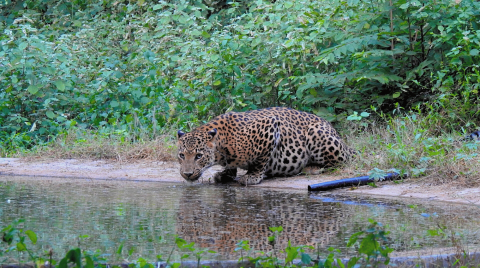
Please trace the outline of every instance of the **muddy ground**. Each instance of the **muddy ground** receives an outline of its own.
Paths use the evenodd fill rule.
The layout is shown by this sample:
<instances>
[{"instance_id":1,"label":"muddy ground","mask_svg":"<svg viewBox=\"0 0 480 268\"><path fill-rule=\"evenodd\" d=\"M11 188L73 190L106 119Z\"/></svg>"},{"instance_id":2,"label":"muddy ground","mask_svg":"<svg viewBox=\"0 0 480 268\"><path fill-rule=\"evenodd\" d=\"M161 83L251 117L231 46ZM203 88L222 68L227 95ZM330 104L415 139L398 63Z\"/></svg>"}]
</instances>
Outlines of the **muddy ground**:
<instances>
[{"instance_id":1,"label":"muddy ground","mask_svg":"<svg viewBox=\"0 0 480 268\"><path fill-rule=\"evenodd\" d=\"M75 159L61 160L0 158L0 175L22 175L38 177L55 177L59 179L64 178L72 178L101 180L136 181L148 181L169 182L188 183L178 174L178 163L171 162L138 161L134 163L123 163L107 161L73 160ZM332 192L353 195L353 194L373 196L424 199L423 200L454 202L480 205L480 188L459 188L449 184L445 185L429 185L421 181L410 179L399 183L389 182L383 182L377 183L377 188L365 186L332 190ZM325 174L308 175L285 178L276 178L264 180L261 184L248 187L261 187L303 190L307 191L309 185L343 178L342 177ZM218 168L214 167L206 172L202 178L196 183L212 183L208 180Z\"/></svg>"}]
</instances>

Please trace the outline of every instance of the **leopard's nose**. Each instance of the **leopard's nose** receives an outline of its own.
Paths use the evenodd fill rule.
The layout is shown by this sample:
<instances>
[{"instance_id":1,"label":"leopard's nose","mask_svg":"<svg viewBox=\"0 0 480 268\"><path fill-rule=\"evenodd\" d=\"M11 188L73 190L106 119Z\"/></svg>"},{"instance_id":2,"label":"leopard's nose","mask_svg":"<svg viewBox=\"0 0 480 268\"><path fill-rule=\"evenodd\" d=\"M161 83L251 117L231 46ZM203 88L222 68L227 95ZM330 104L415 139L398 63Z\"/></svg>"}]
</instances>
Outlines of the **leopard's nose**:
<instances>
[{"instance_id":1,"label":"leopard's nose","mask_svg":"<svg viewBox=\"0 0 480 268\"><path fill-rule=\"evenodd\" d=\"M194 174L189 172L184 172L184 175L189 178Z\"/></svg>"}]
</instances>

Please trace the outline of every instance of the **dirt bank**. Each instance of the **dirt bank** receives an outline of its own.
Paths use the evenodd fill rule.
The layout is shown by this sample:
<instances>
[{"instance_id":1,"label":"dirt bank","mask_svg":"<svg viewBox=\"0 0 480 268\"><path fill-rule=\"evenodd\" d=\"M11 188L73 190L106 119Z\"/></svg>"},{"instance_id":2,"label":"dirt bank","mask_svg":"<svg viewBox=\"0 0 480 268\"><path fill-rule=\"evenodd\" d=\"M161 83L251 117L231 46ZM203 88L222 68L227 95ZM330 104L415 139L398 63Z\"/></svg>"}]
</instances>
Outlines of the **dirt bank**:
<instances>
[{"instance_id":1,"label":"dirt bank","mask_svg":"<svg viewBox=\"0 0 480 268\"><path fill-rule=\"evenodd\" d=\"M174 162L163 162L141 161L133 163L123 163L107 161L73 160L75 159L60 160L0 158L0 175L20 175L44 177L71 178L113 180L131 180L186 183L178 173L178 164ZM375 196L424 199L425 200L455 202L480 205L480 188L457 188L451 185L430 185L413 180L407 180L401 183L385 182L377 183L377 189L370 186L362 186L353 190L348 188L334 190L331 192ZM261 184L251 187L260 187L307 190L308 185L342 178L343 177L324 174L309 175L286 178L278 178L265 180ZM206 172L199 183L208 183L217 168L215 167Z\"/></svg>"}]
</instances>

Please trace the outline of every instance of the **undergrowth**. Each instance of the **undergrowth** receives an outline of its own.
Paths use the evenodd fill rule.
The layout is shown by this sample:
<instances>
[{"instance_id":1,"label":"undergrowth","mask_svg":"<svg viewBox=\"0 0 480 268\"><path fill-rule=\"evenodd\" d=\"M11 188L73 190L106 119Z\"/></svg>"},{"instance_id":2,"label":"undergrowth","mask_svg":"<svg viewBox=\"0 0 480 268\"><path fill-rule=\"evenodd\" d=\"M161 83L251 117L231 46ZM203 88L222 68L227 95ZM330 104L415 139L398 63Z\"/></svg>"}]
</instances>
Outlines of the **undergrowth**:
<instances>
[{"instance_id":1,"label":"undergrowth","mask_svg":"<svg viewBox=\"0 0 480 268\"><path fill-rule=\"evenodd\" d=\"M434 113L424 113L418 109L404 112L399 109L397 116L393 116L380 113L373 120L366 117L346 125L343 129L348 129L347 142L359 152L356 158L343 168L336 171L342 173L346 172L356 175L368 175L379 178L389 171L405 175L411 178L421 178L433 184L450 183L454 182L466 186L480 186L480 156L477 151L480 145L479 141L464 139L470 133L465 129L460 129L456 131L447 127L442 127L443 122L439 122L442 117Z\"/></svg>"},{"instance_id":2,"label":"undergrowth","mask_svg":"<svg viewBox=\"0 0 480 268\"><path fill-rule=\"evenodd\" d=\"M53 136L76 127L86 130L114 129L133 125L152 133L162 133L174 124L185 130L227 110L242 111L274 106L286 106L313 113L333 122L341 122L352 112L366 112L371 105L390 113L398 103L407 109L439 98L456 101L456 105L471 114L478 111L480 80L479 54L480 34L480 2L472 0L452 1L404 0L400 1L312 0L202 1L198 0L154 1L39 0L17 1L0 1L0 146L15 146L12 141L28 148L51 141ZM462 120L450 121L462 126ZM452 113L451 106L444 113Z\"/></svg>"}]
</instances>

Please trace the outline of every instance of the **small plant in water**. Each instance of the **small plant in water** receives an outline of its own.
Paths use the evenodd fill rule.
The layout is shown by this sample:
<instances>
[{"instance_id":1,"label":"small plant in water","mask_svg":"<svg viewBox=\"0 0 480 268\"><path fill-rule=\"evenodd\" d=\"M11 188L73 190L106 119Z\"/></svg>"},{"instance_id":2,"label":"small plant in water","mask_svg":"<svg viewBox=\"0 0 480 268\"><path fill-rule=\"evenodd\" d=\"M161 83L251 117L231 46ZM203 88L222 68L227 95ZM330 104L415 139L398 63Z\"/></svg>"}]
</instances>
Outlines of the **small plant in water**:
<instances>
[{"instance_id":1,"label":"small plant in water","mask_svg":"<svg viewBox=\"0 0 480 268\"><path fill-rule=\"evenodd\" d=\"M36 233L30 230L25 231L21 228L17 227L24 223L24 219L20 219L15 221L10 225L6 227L1 230L2 236L2 241L8 245L5 249L1 249L0 256L2 256L6 253L13 251L17 251L18 253L23 252L27 252L29 256L31 261L35 262L40 261L38 255L35 255L33 251L27 247L26 240L27 237L34 246L37 241L37 237ZM18 254L18 258L20 259L20 254Z\"/></svg>"},{"instance_id":2,"label":"small plant in water","mask_svg":"<svg viewBox=\"0 0 480 268\"><path fill-rule=\"evenodd\" d=\"M235 247L234 251L240 251L241 256L238 261L240 262L244 260L243 252L247 253L250 252L251 248L250 249L249 241L247 240L242 240L235 244L236 245L236 249Z\"/></svg>"},{"instance_id":3,"label":"small plant in water","mask_svg":"<svg viewBox=\"0 0 480 268\"><path fill-rule=\"evenodd\" d=\"M348 267L354 267L350 265L356 264L362 257L365 258L366 263L377 262L379 257L381 257L385 259L383 263L387 266L390 260L389 254L395 250L386 245L387 240L387 236L389 232L384 230L383 225L371 219L369 219L370 224L369 228L364 231L358 232L352 235L347 243L347 247L350 247L354 245L359 241L358 248L358 255L350 259L348 263Z\"/></svg>"},{"instance_id":4,"label":"small plant in water","mask_svg":"<svg viewBox=\"0 0 480 268\"><path fill-rule=\"evenodd\" d=\"M211 250L205 249L196 249L194 246L194 242L189 243L185 240L179 237L176 237L175 242L178 248L182 251L188 251L193 252L197 261L197 267L200 267L200 263L201 259L206 253L210 253L213 254L217 252ZM182 261L190 256L191 255L186 253L181 256ZM176 264L173 264L172 267L177 267Z\"/></svg>"}]
</instances>

